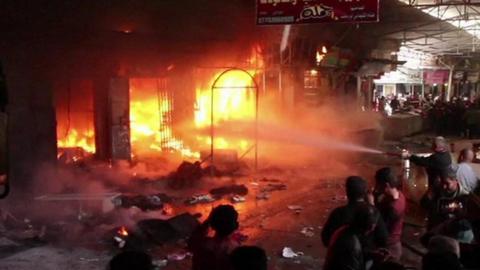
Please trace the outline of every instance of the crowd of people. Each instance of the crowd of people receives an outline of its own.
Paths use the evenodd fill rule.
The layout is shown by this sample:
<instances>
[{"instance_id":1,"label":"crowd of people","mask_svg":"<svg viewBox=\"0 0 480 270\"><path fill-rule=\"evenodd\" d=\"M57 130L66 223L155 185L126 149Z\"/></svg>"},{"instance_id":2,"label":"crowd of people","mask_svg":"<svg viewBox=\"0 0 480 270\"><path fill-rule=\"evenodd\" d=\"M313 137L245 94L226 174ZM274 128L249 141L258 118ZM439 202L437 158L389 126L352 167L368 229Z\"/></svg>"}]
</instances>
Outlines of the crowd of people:
<instances>
[{"instance_id":1,"label":"crowd of people","mask_svg":"<svg viewBox=\"0 0 480 270\"><path fill-rule=\"evenodd\" d=\"M386 115L390 115L403 112L414 112L420 114L425 118L425 122L428 127L438 135L444 136L448 135L472 138L480 137L480 99L473 101L460 97L452 97L450 101L446 101L438 97L434 99L431 94L423 98L418 95L411 95L401 101L396 95L388 98L383 96L377 97L375 107L379 112Z\"/></svg>"},{"instance_id":2,"label":"crowd of people","mask_svg":"<svg viewBox=\"0 0 480 270\"><path fill-rule=\"evenodd\" d=\"M349 176L344 184L348 203L333 210L325 222L321 235L321 240L327 251L323 270L407 269L402 263L402 237L407 209L407 199L402 190L402 180L393 168L385 167L378 170L374 176L374 185L372 189L366 180L358 176ZM461 151L457 164L453 164L446 140L442 137L436 137L432 144L432 155L421 157L404 152L402 157L419 166L425 167L428 179L428 189L421 200L421 205L427 212L426 232L421 238L421 242L428 251L422 258L421 270L464 269L480 269L480 247L476 238L479 230L480 212L469 212L468 200L479 188L479 181L470 165L474 154L469 148ZM220 205L213 209L208 217L193 233L188 242L188 249L193 253L192 270L266 270L268 266L267 255L262 248L254 246L242 246L236 232L239 226L237 210L231 205ZM142 270L152 269L152 259L145 252L127 251L114 257L109 264L109 270L137 269ZM213 235L209 236L209 231L214 231Z\"/></svg>"}]
</instances>

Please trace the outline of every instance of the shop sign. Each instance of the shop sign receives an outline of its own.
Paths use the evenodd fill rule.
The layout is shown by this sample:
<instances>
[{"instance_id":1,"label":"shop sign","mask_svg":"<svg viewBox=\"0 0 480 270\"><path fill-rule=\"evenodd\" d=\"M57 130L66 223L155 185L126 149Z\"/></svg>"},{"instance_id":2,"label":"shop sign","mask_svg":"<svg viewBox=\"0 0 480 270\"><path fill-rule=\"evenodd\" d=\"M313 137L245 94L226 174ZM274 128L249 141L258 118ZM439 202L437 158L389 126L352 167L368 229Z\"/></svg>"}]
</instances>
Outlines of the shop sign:
<instances>
[{"instance_id":1,"label":"shop sign","mask_svg":"<svg viewBox=\"0 0 480 270\"><path fill-rule=\"evenodd\" d=\"M379 0L357 0L353 1L331 0L257 0L257 25L295 24L324 23L339 22L348 23L379 22Z\"/></svg>"},{"instance_id":2,"label":"shop sign","mask_svg":"<svg viewBox=\"0 0 480 270\"><path fill-rule=\"evenodd\" d=\"M449 74L450 71L448 70L425 70L423 75L424 77L424 83L427 84L444 84L448 82Z\"/></svg>"}]
</instances>

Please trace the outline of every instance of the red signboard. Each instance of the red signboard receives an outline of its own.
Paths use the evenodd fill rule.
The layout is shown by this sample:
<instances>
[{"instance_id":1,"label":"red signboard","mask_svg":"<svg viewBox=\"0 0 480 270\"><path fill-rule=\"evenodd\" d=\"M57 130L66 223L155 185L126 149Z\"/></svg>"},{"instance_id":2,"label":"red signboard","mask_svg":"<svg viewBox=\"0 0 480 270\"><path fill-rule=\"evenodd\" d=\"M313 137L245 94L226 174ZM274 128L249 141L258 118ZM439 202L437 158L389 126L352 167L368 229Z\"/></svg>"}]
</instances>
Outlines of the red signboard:
<instances>
[{"instance_id":1,"label":"red signboard","mask_svg":"<svg viewBox=\"0 0 480 270\"><path fill-rule=\"evenodd\" d=\"M377 22L379 19L379 0L257 0L257 24L262 25L291 24L317 23L340 22L349 22L353 23L370 22Z\"/></svg>"},{"instance_id":2,"label":"red signboard","mask_svg":"<svg viewBox=\"0 0 480 270\"><path fill-rule=\"evenodd\" d=\"M425 70L423 76L425 85L426 84L443 84L448 82L449 76L450 71L448 70Z\"/></svg>"}]
</instances>

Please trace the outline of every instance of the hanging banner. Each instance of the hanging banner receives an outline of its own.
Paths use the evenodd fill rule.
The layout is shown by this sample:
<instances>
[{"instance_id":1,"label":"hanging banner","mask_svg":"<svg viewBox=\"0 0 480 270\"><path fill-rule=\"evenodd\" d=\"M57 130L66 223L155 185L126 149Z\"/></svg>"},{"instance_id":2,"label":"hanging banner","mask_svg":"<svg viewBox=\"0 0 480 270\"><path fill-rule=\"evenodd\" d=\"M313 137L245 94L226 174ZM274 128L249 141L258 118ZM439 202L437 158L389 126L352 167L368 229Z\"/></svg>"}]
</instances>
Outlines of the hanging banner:
<instances>
[{"instance_id":1,"label":"hanging banner","mask_svg":"<svg viewBox=\"0 0 480 270\"><path fill-rule=\"evenodd\" d=\"M264 25L291 24L321 23L338 22L350 23L375 22L379 22L379 0L357 0L353 1L331 0L257 0L257 25Z\"/></svg>"},{"instance_id":2,"label":"hanging banner","mask_svg":"<svg viewBox=\"0 0 480 270\"><path fill-rule=\"evenodd\" d=\"M426 84L443 84L448 82L449 75L450 71L448 70L425 70L423 76L425 85Z\"/></svg>"}]
</instances>

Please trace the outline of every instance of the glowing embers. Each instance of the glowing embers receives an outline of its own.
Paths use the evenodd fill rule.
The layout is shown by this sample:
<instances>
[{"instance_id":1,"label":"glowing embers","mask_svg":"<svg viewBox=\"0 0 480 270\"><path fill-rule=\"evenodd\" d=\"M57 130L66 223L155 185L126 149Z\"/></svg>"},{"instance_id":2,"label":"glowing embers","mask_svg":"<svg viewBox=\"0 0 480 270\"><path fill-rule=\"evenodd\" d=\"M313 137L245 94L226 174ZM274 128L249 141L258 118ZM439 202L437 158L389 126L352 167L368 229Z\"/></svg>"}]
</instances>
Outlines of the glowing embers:
<instances>
[{"instance_id":1,"label":"glowing embers","mask_svg":"<svg viewBox=\"0 0 480 270\"><path fill-rule=\"evenodd\" d=\"M86 155L95 153L95 138L93 114L93 89L92 82L87 80L76 80L68 82L66 85L57 85L55 93L56 117L57 126L56 127L57 136L58 158L62 157L67 161L75 161L85 157Z\"/></svg>"},{"instance_id":2,"label":"glowing embers","mask_svg":"<svg viewBox=\"0 0 480 270\"><path fill-rule=\"evenodd\" d=\"M166 88L166 80L162 79L130 79L130 121L131 143L133 154L137 156L141 155L145 156L154 155L164 151L177 152L186 157L198 158L199 154L186 147L182 141L174 137L172 127L173 98Z\"/></svg>"}]
</instances>

